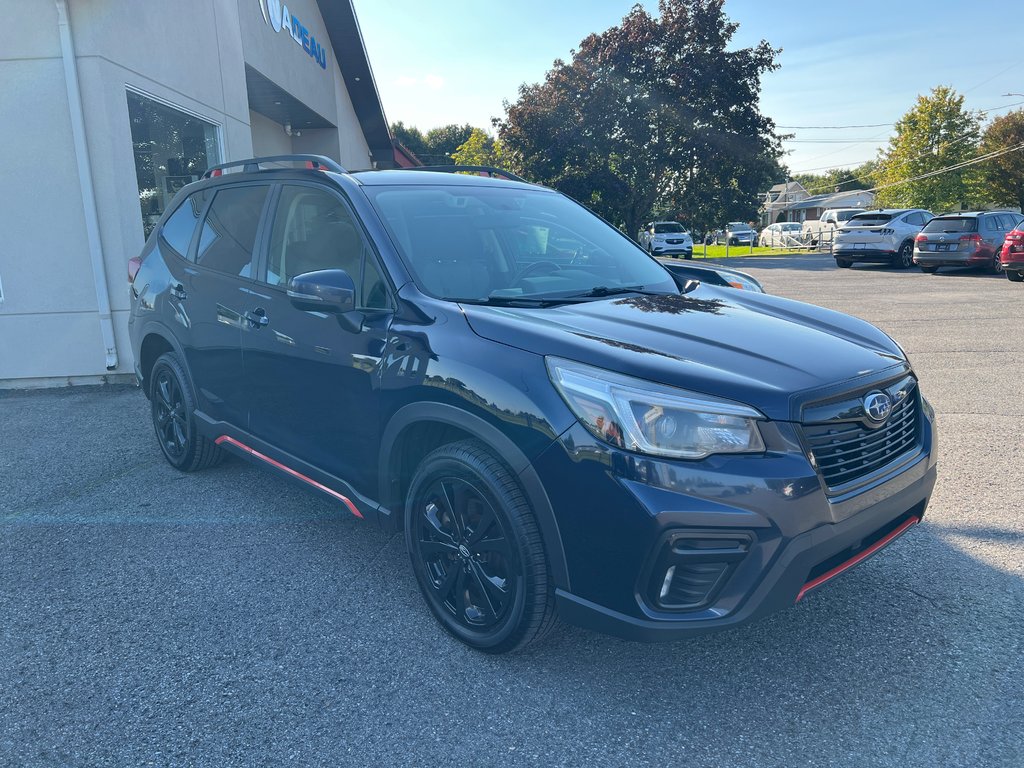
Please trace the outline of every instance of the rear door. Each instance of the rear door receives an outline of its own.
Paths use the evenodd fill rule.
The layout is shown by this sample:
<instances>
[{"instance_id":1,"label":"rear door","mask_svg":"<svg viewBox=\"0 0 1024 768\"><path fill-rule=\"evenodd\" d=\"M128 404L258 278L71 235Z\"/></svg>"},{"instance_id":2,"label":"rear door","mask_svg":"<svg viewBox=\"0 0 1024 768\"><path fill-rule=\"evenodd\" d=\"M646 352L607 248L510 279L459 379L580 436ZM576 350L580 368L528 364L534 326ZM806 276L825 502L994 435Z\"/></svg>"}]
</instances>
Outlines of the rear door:
<instances>
[{"instance_id":1,"label":"rear door","mask_svg":"<svg viewBox=\"0 0 1024 768\"><path fill-rule=\"evenodd\" d=\"M172 288L179 301L177 321L189 330L183 337L184 352L197 394L199 409L216 421L223 421L242 428L247 426L248 407L243 380L241 341L246 294L252 284L254 246L262 213L268 197L269 186L265 184L240 184L207 191L210 196L196 240L193 244L191 263L185 265L180 283Z\"/></svg>"},{"instance_id":2,"label":"rear door","mask_svg":"<svg viewBox=\"0 0 1024 768\"><path fill-rule=\"evenodd\" d=\"M246 385L250 400L250 433L274 448L348 482L361 492L375 495L376 464L380 430L378 400L381 361L392 308L390 291L369 240L346 201L333 189L316 183L284 183L277 189L264 238L266 245L258 283L247 295L244 315L259 321L246 323L242 332ZM344 269L355 282L357 311L343 318L338 315L297 309L287 297L287 282L296 275L326 269Z\"/></svg>"}]
</instances>

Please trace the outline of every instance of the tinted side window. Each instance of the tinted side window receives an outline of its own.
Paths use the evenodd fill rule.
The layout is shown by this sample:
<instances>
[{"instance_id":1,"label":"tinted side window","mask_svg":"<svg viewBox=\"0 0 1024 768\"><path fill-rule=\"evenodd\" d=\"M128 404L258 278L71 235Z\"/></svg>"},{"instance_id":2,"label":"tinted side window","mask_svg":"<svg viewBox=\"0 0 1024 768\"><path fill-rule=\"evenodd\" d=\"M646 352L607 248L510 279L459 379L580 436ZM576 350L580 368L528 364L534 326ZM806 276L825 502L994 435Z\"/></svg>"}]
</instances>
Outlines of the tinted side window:
<instances>
[{"instance_id":1,"label":"tinted side window","mask_svg":"<svg viewBox=\"0 0 1024 768\"><path fill-rule=\"evenodd\" d=\"M994 216L987 216L983 218L984 224L983 226L985 231L990 232L997 231L998 227L996 217Z\"/></svg>"},{"instance_id":2,"label":"tinted side window","mask_svg":"<svg viewBox=\"0 0 1024 768\"><path fill-rule=\"evenodd\" d=\"M334 195L324 190L306 186L287 185L282 188L272 226L265 281L270 284L284 286L296 275L326 269L342 269L351 277L356 287L356 305L367 308L387 308L387 297L384 281L359 229L345 205Z\"/></svg>"},{"instance_id":3,"label":"tinted side window","mask_svg":"<svg viewBox=\"0 0 1024 768\"><path fill-rule=\"evenodd\" d=\"M188 251L195 228L207 198L206 192L196 192L185 199L164 224L159 235L165 243L182 258L188 257Z\"/></svg>"},{"instance_id":4,"label":"tinted side window","mask_svg":"<svg viewBox=\"0 0 1024 768\"><path fill-rule=\"evenodd\" d=\"M217 192L204 222L197 254L197 264L233 275L249 276L258 225L269 187L264 185L223 188Z\"/></svg>"}]
</instances>

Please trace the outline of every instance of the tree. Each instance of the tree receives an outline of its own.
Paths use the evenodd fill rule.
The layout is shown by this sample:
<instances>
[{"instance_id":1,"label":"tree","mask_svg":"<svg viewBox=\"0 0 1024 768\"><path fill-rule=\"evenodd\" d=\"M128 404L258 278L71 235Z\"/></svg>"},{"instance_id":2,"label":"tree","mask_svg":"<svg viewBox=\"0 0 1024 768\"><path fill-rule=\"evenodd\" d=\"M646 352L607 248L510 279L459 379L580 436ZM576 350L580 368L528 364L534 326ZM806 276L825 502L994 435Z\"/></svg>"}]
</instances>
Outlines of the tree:
<instances>
[{"instance_id":1,"label":"tree","mask_svg":"<svg viewBox=\"0 0 1024 768\"><path fill-rule=\"evenodd\" d=\"M763 41L757 47L726 51L737 28L722 12L723 0L660 0L657 19L637 4L619 25L583 40L569 63L557 59L542 83L520 86L518 101L505 104L506 118L494 121L515 169L532 180L544 182L580 200L632 234L654 209L678 211L695 228L703 229L731 220L755 218L759 194L780 170L777 160L780 150L772 121L761 115L757 107L762 74L776 68L776 50Z\"/></svg>"},{"instance_id":2,"label":"tree","mask_svg":"<svg viewBox=\"0 0 1024 768\"><path fill-rule=\"evenodd\" d=\"M403 122L399 121L391 124L391 130L392 136L418 157L427 152L427 145L425 137L418 128L405 126Z\"/></svg>"},{"instance_id":3,"label":"tree","mask_svg":"<svg viewBox=\"0 0 1024 768\"><path fill-rule=\"evenodd\" d=\"M1024 210L1024 150L1018 149L986 161L980 165L982 186L976 195L980 200L998 205L1015 206ZM980 153L985 154L1012 147L1021 147L1024 143L1024 110L1016 110L1003 116L995 118L985 130L981 140Z\"/></svg>"},{"instance_id":4,"label":"tree","mask_svg":"<svg viewBox=\"0 0 1024 768\"><path fill-rule=\"evenodd\" d=\"M870 161L855 168L832 169L823 174L814 174L808 173L792 175L792 180L800 183L810 195L869 189L873 186L872 174L874 167L874 163Z\"/></svg>"},{"instance_id":5,"label":"tree","mask_svg":"<svg viewBox=\"0 0 1024 768\"><path fill-rule=\"evenodd\" d=\"M895 125L895 135L890 140L888 149L880 153L876 177L880 188L876 198L878 205L886 207L922 207L937 213L970 203L973 177L978 171L971 167L948 171L913 181L908 180L962 163L975 157L978 145L981 119L980 114L963 109L964 97L950 88L939 86L927 96L919 96L915 105Z\"/></svg>"},{"instance_id":6,"label":"tree","mask_svg":"<svg viewBox=\"0 0 1024 768\"><path fill-rule=\"evenodd\" d=\"M425 134L415 127L405 125L401 121L391 124L392 135L422 161L427 164L443 165L452 163L452 154L468 140L474 129L470 124L461 125L451 124L431 129Z\"/></svg>"},{"instance_id":7,"label":"tree","mask_svg":"<svg viewBox=\"0 0 1024 768\"><path fill-rule=\"evenodd\" d=\"M461 165L476 165L504 167L507 163L503 146L500 140L493 138L481 129L474 128L466 141L456 149L452 156L455 163Z\"/></svg>"}]
</instances>

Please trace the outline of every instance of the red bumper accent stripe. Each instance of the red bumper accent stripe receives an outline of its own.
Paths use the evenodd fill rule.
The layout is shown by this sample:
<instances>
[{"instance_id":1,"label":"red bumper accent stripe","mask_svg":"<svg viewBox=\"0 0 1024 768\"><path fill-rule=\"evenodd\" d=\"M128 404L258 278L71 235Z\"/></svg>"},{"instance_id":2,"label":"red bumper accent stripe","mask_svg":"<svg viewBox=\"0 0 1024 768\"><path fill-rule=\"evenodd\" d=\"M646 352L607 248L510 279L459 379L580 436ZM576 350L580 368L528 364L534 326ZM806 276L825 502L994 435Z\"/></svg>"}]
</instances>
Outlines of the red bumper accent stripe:
<instances>
[{"instance_id":1,"label":"red bumper accent stripe","mask_svg":"<svg viewBox=\"0 0 1024 768\"><path fill-rule=\"evenodd\" d=\"M920 522L921 517L911 517L884 537L846 561L825 573L806 583L800 591L796 599L798 603L807 593L861 562L896 539L910 528Z\"/></svg>"},{"instance_id":2,"label":"red bumper accent stripe","mask_svg":"<svg viewBox=\"0 0 1024 768\"><path fill-rule=\"evenodd\" d=\"M223 435L214 440L217 445L228 443L245 452L328 494L344 503L351 513L362 520L363 516L358 510L351 500L334 490L254 449L229 436Z\"/></svg>"}]
</instances>

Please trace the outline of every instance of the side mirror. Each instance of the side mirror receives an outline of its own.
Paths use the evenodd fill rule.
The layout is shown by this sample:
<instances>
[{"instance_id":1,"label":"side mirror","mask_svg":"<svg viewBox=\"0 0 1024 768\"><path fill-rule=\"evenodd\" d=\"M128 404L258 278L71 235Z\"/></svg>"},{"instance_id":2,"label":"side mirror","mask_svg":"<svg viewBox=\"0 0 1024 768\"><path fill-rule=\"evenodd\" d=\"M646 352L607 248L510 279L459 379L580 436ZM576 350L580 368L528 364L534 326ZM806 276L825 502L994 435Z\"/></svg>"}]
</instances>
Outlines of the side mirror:
<instances>
[{"instance_id":1,"label":"side mirror","mask_svg":"<svg viewBox=\"0 0 1024 768\"><path fill-rule=\"evenodd\" d=\"M287 294L293 306L301 310L340 314L355 310L355 286L353 280L343 269L329 269L300 274L292 278L288 283Z\"/></svg>"}]
</instances>

